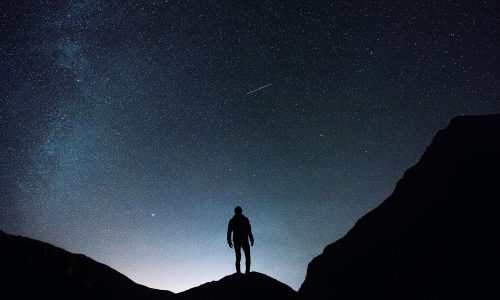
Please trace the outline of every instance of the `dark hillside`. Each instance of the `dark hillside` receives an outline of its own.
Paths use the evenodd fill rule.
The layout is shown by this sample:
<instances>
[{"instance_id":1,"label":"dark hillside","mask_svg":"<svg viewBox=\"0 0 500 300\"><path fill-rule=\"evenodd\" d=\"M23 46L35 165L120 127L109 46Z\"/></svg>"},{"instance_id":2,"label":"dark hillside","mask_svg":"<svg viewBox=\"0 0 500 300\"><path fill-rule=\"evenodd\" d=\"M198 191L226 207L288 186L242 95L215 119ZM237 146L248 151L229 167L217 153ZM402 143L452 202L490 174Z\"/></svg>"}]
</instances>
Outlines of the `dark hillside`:
<instances>
[{"instance_id":1,"label":"dark hillside","mask_svg":"<svg viewBox=\"0 0 500 300\"><path fill-rule=\"evenodd\" d=\"M107 266L80 254L74 254L46 243L24 237L9 235L0 230L0 299L172 299L175 295L171 292L151 289L135 283L124 275Z\"/></svg>"},{"instance_id":2,"label":"dark hillside","mask_svg":"<svg viewBox=\"0 0 500 300\"><path fill-rule=\"evenodd\" d=\"M324 252L309 264L307 276L299 292L302 297L311 299L500 299L500 265L499 260L500 244L500 115L456 117L447 128L439 132L418 163L407 171L397 185L392 195L377 208L360 219L346 236L325 248Z\"/></svg>"}]
</instances>

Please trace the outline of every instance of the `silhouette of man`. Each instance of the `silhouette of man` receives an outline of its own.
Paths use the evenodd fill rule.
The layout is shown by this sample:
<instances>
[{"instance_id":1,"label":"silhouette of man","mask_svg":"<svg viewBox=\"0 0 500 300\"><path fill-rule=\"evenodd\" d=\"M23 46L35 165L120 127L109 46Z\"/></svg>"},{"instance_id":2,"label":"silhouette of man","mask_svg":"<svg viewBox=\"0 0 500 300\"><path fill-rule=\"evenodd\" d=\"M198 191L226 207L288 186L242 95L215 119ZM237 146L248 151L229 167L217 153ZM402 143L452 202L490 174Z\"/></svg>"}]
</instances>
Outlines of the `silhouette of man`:
<instances>
[{"instance_id":1,"label":"silhouette of man","mask_svg":"<svg viewBox=\"0 0 500 300\"><path fill-rule=\"evenodd\" d=\"M241 254L241 249L243 249L245 255L246 263L246 267L245 274L250 273L250 266L251 262L250 255L250 246L253 246L254 240L251 230L251 226L248 218L242 214L242 208L238 205L234 210L235 214L229 222L228 226L227 235L227 241L230 248L232 248L234 242L234 248L236 255L236 270L238 274L241 274L240 268ZM249 239L251 244L249 246ZM231 239L231 233L232 235L232 242Z\"/></svg>"}]
</instances>

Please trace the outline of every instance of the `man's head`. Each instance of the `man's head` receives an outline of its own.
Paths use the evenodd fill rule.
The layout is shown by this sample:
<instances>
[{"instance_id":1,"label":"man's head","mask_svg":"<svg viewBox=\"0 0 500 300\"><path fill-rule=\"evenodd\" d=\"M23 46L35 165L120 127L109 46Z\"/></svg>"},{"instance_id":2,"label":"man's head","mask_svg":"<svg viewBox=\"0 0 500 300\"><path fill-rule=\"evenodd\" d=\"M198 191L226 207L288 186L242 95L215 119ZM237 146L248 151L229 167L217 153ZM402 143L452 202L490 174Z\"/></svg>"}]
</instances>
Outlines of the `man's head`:
<instances>
[{"instance_id":1,"label":"man's head","mask_svg":"<svg viewBox=\"0 0 500 300\"><path fill-rule=\"evenodd\" d=\"M240 206L236 206L234 210L234 213L238 215L242 214L242 208Z\"/></svg>"}]
</instances>

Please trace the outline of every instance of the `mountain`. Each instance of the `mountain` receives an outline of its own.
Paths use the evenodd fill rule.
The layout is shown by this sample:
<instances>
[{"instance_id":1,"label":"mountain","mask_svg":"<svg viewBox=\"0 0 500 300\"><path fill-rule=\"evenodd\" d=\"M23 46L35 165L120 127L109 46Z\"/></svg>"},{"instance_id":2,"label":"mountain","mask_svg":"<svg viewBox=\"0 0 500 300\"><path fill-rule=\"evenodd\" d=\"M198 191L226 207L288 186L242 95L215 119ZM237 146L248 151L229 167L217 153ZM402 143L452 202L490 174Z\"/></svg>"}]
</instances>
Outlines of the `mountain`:
<instances>
[{"instance_id":1,"label":"mountain","mask_svg":"<svg viewBox=\"0 0 500 300\"><path fill-rule=\"evenodd\" d=\"M310 262L306 278L299 291L301 298L310 299L500 299L500 197L500 115L458 117L452 120L446 129L439 131L417 164L405 172L403 178L398 182L394 191L381 205L360 219L344 237L325 248L323 253Z\"/></svg>"},{"instance_id":2,"label":"mountain","mask_svg":"<svg viewBox=\"0 0 500 300\"><path fill-rule=\"evenodd\" d=\"M296 292L288 286L266 275L256 272L252 272L246 275L240 274L235 274L227 276L218 281L206 283L202 285L177 294L179 299L184 300L198 299L215 300L237 299L244 300L257 299L261 300L272 299L296 299Z\"/></svg>"},{"instance_id":3,"label":"mountain","mask_svg":"<svg viewBox=\"0 0 500 300\"><path fill-rule=\"evenodd\" d=\"M261 299L295 299L297 292L288 286L268 276L255 272L245 275L234 274L225 277L218 281L210 282L178 294L167 291L156 290L135 283L124 275L107 266L80 254L74 254L52 245L25 237L10 235L0 230L0 299L75 299L79 300L98 299L134 299L161 300L180 299L184 300L199 299Z\"/></svg>"},{"instance_id":4,"label":"mountain","mask_svg":"<svg viewBox=\"0 0 500 300\"><path fill-rule=\"evenodd\" d=\"M97 262L81 254L74 254L46 243L24 237L9 235L0 230L0 299L118 299L173 299L175 293L151 289L135 283L124 275L103 264Z\"/></svg>"},{"instance_id":5,"label":"mountain","mask_svg":"<svg viewBox=\"0 0 500 300\"><path fill-rule=\"evenodd\" d=\"M10 235L0 231L0 299L159 299L260 299L500 299L500 256L500 132L500 115L460 117L453 119L447 128L438 133L417 164L405 172L391 196L378 207L360 219L344 237L324 249L323 253L310 262L305 280L298 293L279 281L260 273L253 272L247 275L229 275L216 282L210 282L178 294L148 288L135 283L122 274L81 254L74 254L49 244L24 237Z\"/></svg>"}]
</instances>

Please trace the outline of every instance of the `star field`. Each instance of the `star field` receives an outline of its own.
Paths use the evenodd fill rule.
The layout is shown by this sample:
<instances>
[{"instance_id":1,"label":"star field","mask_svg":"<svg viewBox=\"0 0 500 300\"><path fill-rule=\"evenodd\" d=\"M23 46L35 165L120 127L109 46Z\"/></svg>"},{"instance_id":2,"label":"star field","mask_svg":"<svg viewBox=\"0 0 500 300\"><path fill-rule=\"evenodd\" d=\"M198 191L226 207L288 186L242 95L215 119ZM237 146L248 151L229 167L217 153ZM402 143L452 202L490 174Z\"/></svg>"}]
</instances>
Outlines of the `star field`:
<instances>
[{"instance_id":1,"label":"star field","mask_svg":"<svg viewBox=\"0 0 500 300\"><path fill-rule=\"evenodd\" d=\"M113 267L135 281L148 286L178 292L234 272L234 254L225 241L226 227L235 205L240 205L252 224L256 244L252 249L252 269L267 274L298 290L306 274L307 263L352 227L357 219L381 203L391 192L404 171L418 160L435 133L457 115L500 113L498 72L500 47L498 42L499 6L495 1L456 2L444 1L373 1L364 4L345 1L256 1L249 3L230 1L165 1L47 0L43 1L1 1L0 7L0 230L36 238L88 256Z\"/></svg>"}]
</instances>

